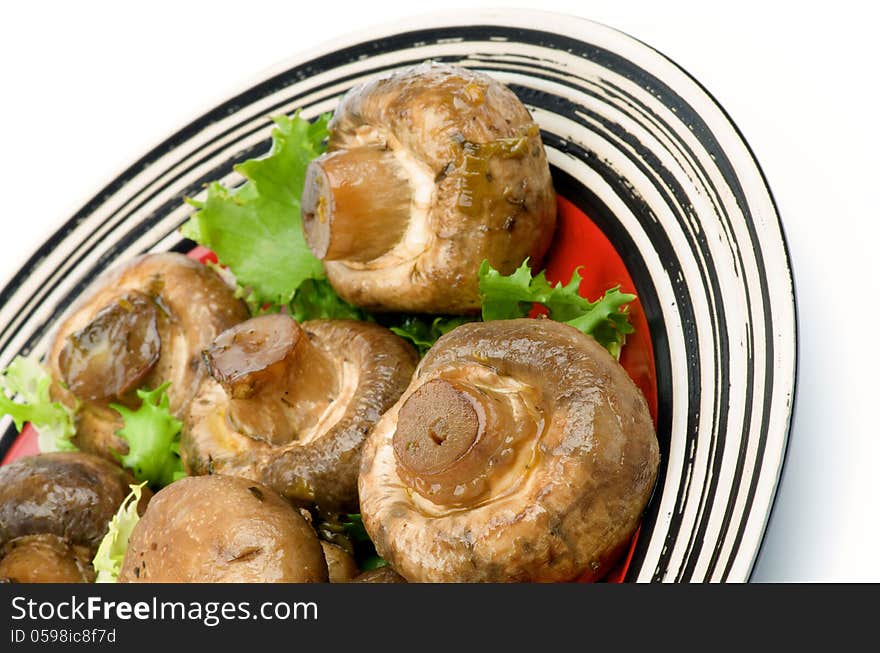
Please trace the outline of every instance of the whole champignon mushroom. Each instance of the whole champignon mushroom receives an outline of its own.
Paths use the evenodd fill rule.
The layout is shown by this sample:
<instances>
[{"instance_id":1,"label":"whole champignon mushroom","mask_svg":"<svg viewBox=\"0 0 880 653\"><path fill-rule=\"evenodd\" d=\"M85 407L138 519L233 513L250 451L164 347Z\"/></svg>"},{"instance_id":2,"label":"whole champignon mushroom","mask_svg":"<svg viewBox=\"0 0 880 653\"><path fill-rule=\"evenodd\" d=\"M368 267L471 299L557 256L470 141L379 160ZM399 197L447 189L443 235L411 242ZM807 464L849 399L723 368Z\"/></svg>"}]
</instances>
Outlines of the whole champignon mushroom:
<instances>
[{"instance_id":1,"label":"whole champignon mushroom","mask_svg":"<svg viewBox=\"0 0 880 653\"><path fill-rule=\"evenodd\" d=\"M81 298L70 311L55 334L47 359L53 376L64 384L53 391L69 405L79 404L75 442L80 449L93 452L115 461L114 452L126 453L126 443L115 434L122 424L119 414L108 406L114 402L137 407L136 389L154 388L169 380L170 411L179 417L206 375L200 360L201 353L221 331L248 318L247 308L215 272L201 263L177 253L146 254L108 272L97 281L94 289Z\"/></svg>"},{"instance_id":2,"label":"whole champignon mushroom","mask_svg":"<svg viewBox=\"0 0 880 653\"><path fill-rule=\"evenodd\" d=\"M469 313L479 311L477 271L484 258L503 274L511 274L528 256L537 265L552 240L556 216L555 194L539 130L526 108L511 90L489 76L460 67L430 63L402 70L352 88L341 100L330 123L328 151L309 165L302 202L303 227L309 248L323 262L330 283L344 300L374 310L438 313Z\"/></svg>"},{"instance_id":3,"label":"whole champignon mushroom","mask_svg":"<svg viewBox=\"0 0 880 653\"><path fill-rule=\"evenodd\" d=\"M154 496L146 512L132 532L119 577L119 582L327 582L328 572L321 545L312 527L289 503L268 487L242 478L216 475L184 478L167 486Z\"/></svg>"},{"instance_id":4,"label":"whole champignon mushroom","mask_svg":"<svg viewBox=\"0 0 880 653\"><path fill-rule=\"evenodd\" d=\"M397 404L382 417L365 445L359 487L363 522L380 555L410 582L503 582L592 580L603 576L629 541L652 491L659 460L657 439L644 397L615 359L593 339L570 326L543 318L464 324L441 338L423 359L412 382Z\"/></svg>"},{"instance_id":5,"label":"whole champignon mushroom","mask_svg":"<svg viewBox=\"0 0 880 653\"><path fill-rule=\"evenodd\" d=\"M129 474L119 467L91 454L76 452L56 452L22 458L0 469L0 577L19 582L93 582L95 574L91 562L114 514L129 493L129 485L135 482ZM145 489L140 507L149 499L149 490Z\"/></svg>"},{"instance_id":6,"label":"whole champignon mushroom","mask_svg":"<svg viewBox=\"0 0 880 653\"><path fill-rule=\"evenodd\" d=\"M181 455L189 474L229 474L262 481L298 505L317 504L328 511L357 510L357 482L362 444L371 428L407 387L418 359L411 346L385 328L366 322L343 320L315 320L299 324L287 315L277 314L255 317L222 333L204 354L212 377L205 380L186 417L181 439Z\"/></svg>"}]
</instances>

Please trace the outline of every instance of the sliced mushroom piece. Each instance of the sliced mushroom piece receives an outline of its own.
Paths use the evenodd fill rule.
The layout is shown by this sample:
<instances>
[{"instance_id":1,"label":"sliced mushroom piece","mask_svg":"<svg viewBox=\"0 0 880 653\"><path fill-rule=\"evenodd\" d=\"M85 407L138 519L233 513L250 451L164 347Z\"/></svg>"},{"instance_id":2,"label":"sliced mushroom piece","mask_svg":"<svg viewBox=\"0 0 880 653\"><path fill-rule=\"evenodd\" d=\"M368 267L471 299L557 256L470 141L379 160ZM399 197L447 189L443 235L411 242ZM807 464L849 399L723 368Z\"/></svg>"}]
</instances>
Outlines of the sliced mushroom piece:
<instances>
[{"instance_id":1,"label":"sliced mushroom piece","mask_svg":"<svg viewBox=\"0 0 880 653\"><path fill-rule=\"evenodd\" d=\"M317 320L299 324L288 316L280 314L255 317L221 334L205 352L205 361L213 377L205 380L186 417L181 438L181 455L189 474L218 473L245 477L264 482L298 505L317 504L330 511L357 510L357 478L363 440L384 411L395 403L408 383L418 359L412 347L385 328L366 322L339 320Z\"/></svg>"},{"instance_id":2,"label":"sliced mushroom piece","mask_svg":"<svg viewBox=\"0 0 880 653\"><path fill-rule=\"evenodd\" d=\"M132 532L119 577L119 582L208 582L212 583L251 582L327 582L328 572L321 545L313 529L297 510L269 487L243 478L216 475L184 478L159 491Z\"/></svg>"},{"instance_id":3,"label":"sliced mushroom piece","mask_svg":"<svg viewBox=\"0 0 880 653\"><path fill-rule=\"evenodd\" d=\"M61 382L52 389L55 395L70 406L78 405L75 442L80 449L98 454L115 461L114 452L126 453L126 443L115 434L122 424L119 414L108 406L114 402L137 407L136 389L154 388L167 381L172 382L168 392L171 412L178 416L182 414L207 373L199 360L201 353L221 331L248 318L246 306L234 296L233 290L211 269L181 254L163 253L143 255L103 275L69 312L54 337L47 360L53 377Z\"/></svg>"},{"instance_id":4,"label":"sliced mushroom piece","mask_svg":"<svg viewBox=\"0 0 880 653\"><path fill-rule=\"evenodd\" d=\"M331 285L349 302L375 310L439 313L471 313L480 309L476 273L484 258L504 274L510 274L528 257L536 266L550 245L556 221L555 194L539 130L525 106L510 89L489 76L460 67L431 63L401 70L352 88L341 100L330 123L328 151L309 165L302 201L303 230L309 247L323 262Z\"/></svg>"},{"instance_id":5,"label":"sliced mushroom piece","mask_svg":"<svg viewBox=\"0 0 880 653\"><path fill-rule=\"evenodd\" d=\"M22 458L0 469L0 576L18 582L91 582L95 576L91 562L114 514L129 493L129 485L135 483L134 478L118 466L91 454L76 452L56 452ZM151 494L145 489L139 508L143 509Z\"/></svg>"},{"instance_id":6,"label":"sliced mushroom piece","mask_svg":"<svg viewBox=\"0 0 880 653\"><path fill-rule=\"evenodd\" d=\"M595 580L605 575L630 540L650 496L659 464L659 446L645 399L619 363L592 338L567 325L543 318L464 324L442 337L422 360L409 388L376 426L364 448L359 486L362 519L378 553L408 580L418 582L494 582Z\"/></svg>"},{"instance_id":7,"label":"sliced mushroom piece","mask_svg":"<svg viewBox=\"0 0 880 653\"><path fill-rule=\"evenodd\" d=\"M110 400L124 397L139 385L159 360L161 345L159 334L159 312L155 302L143 293L135 291L123 295L99 311L91 322L82 329L70 335L58 358L58 367L69 388L76 396L88 401Z\"/></svg>"}]
</instances>

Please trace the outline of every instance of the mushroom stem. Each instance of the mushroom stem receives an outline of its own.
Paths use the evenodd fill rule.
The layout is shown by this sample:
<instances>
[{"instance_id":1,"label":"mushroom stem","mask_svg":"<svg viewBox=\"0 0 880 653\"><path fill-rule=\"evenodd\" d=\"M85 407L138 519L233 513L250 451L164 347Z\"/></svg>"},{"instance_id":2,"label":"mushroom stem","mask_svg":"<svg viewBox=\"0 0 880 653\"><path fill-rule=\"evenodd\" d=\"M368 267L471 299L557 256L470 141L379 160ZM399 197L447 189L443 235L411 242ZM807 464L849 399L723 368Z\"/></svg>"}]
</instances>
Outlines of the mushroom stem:
<instances>
[{"instance_id":1,"label":"mushroom stem","mask_svg":"<svg viewBox=\"0 0 880 653\"><path fill-rule=\"evenodd\" d=\"M306 240L313 253L321 260L347 260L361 262L373 260L390 250L402 237L409 219L413 192L407 175L392 151L375 146L364 146L328 153L311 162L308 168L302 200L302 217Z\"/></svg>"},{"instance_id":2,"label":"mushroom stem","mask_svg":"<svg viewBox=\"0 0 880 653\"><path fill-rule=\"evenodd\" d=\"M210 373L223 387L230 399L227 416L233 428L255 439L264 440L274 445L285 444L299 438L316 423L337 392L337 372L330 358L309 342L308 336L291 317L279 314L256 317L222 332L203 355Z\"/></svg>"},{"instance_id":3,"label":"mushroom stem","mask_svg":"<svg viewBox=\"0 0 880 653\"><path fill-rule=\"evenodd\" d=\"M394 454L401 477L407 480L418 493L435 503L457 506L473 504L486 496L494 476L504 470L512 461L513 435L530 429L526 424L516 424L511 407L504 398L494 396L465 381L437 378L427 382L410 395L400 408L396 432L393 437Z\"/></svg>"},{"instance_id":4,"label":"mushroom stem","mask_svg":"<svg viewBox=\"0 0 880 653\"><path fill-rule=\"evenodd\" d=\"M137 291L129 291L101 309L84 328L71 334L60 353L58 362L61 373L70 390L79 397L94 401L115 398L119 399L138 386L159 360L161 344L158 323L160 315L155 303L151 298Z\"/></svg>"}]
</instances>

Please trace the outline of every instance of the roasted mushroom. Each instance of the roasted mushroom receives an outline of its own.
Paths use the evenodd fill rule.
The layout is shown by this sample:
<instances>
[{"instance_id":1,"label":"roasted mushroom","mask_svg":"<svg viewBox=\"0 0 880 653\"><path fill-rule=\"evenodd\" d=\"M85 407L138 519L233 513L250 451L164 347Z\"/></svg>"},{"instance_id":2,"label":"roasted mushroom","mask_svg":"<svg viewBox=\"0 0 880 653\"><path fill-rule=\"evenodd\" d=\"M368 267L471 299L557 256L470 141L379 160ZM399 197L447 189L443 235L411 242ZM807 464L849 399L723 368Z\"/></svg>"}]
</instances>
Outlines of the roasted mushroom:
<instances>
[{"instance_id":1,"label":"roasted mushroom","mask_svg":"<svg viewBox=\"0 0 880 653\"><path fill-rule=\"evenodd\" d=\"M329 280L340 296L352 303L375 310L439 313L467 313L479 310L477 271L484 258L505 275L512 273L528 256L535 265L547 250L553 234L556 215L555 195L539 130L526 108L511 90L489 76L465 68L426 63L354 87L341 100L330 123L328 151L309 165L302 202L303 227L309 247L324 263Z\"/></svg>"},{"instance_id":2,"label":"roasted mushroom","mask_svg":"<svg viewBox=\"0 0 880 653\"><path fill-rule=\"evenodd\" d=\"M567 325L549 320L524 319L464 324L442 337L423 359L409 388L376 426L364 448L359 486L362 518L379 554L409 581L447 582L560 581L600 579L629 541L652 490L658 466L658 444L645 399L617 361L592 338Z\"/></svg>"},{"instance_id":3,"label":"roasted mushroom","mask_svg":"<svg viewBox=\"0 0 880 653\"><path fill-rule=\"evenodd\" d=\"M413 348L386 329L368 322L319 320L299 324L284 314L255 317L222 333L204 354L212 377L205 380L186 417L181 440L181 455L189 474L221 473L260 480L301 506L316 503L329 510L357 510L357 480L362 442L382 413L394 403L406 387L418 360Z\"/></svg>"},{"instance_id":4,"label":"roasted mushroom","mask_svg":"<svg viewBox=\"0 0 880 653\"><path fill-rule=\"evenodd\" d=\"M349 582L358 583L406 583L407 581L389 566L386 566L363 572L355 577Z\"/></svg>"},{"instance_id":5,"label":"roasted mushroom","mask_svg":"<svg viewBox=\"0 0 880 653\"><path fill-rule=\"evenodd\" d=\"M0 577L17 582L93 582L95 575L91 562L114 514L129 492L129 485L136 482L127 472L97 456L76 452L44 454L22 458L0 469ZM145 505L150 493L146 489L140 507Z\"/></svg>"},{"instance_id":6,"label":"roasted mushroom","mask_svg":"<svg viewBox=\"0 0 880 653\"><path fill-rule=\"evenodd\" d=\"M126 453L126 443L115 434L122 424L119 414L108 406L114 402L137 407L136 389L154 388L167 381L172 382L168 392L171 412L180 417L206 374L200 360L201 353L221 331L247 318L247 309L215 272L196 261L174 252L141 256L104 275L93 290L78 301L55 334L48 360L53 377L63 383L54 392L69 405L79 404L75 442L79 448L115 460L114 452Z\"/></svg>"},{"instance_id":7,"label":"roasted mushroom","mask_svg":"<svg viewBox=\"0 0 880 653\"><path fill-rule=\"evenodd\" d=\"M119 576L121 582L327 582L328 572L321 545L313 529L294 508L270 488L246 479L219 475L184 478L166 487L155 495L145 513L133 530Z\"/></svg>"},{"instance_id":8,"label":"roasted mushroom","mask_svg":"<svg viewBox=\"0 0 880 653\"><path fill-rule=\"evenodd\" d=\"M335 544L322 540L321 544L328 567L329 581L332 583L344 583L349 582L359 575L360 571L358 566L353 557L341 547Z\"/></svg>"}]
</instances>

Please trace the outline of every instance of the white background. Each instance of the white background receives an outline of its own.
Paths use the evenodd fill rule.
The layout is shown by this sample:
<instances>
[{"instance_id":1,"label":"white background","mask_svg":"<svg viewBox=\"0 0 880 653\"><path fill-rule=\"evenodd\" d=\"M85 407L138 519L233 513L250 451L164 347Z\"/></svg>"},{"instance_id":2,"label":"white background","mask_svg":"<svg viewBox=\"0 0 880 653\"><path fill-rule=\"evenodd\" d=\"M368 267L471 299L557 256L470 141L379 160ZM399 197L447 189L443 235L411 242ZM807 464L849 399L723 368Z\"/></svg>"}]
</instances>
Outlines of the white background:
<instances>
[{"instance_id":1,"label":"white background","mask_svg":"<svg viewBox=\"0 0 880 653\"><path fill-rule=\"evenodd\" d=\"M805 8L813 3L639 1L592 2L529 0L506 4L576 14L616 27L659 49L699 79L729 112L756 153L778 202L793 259L800 323L800 370L794 425L779 493L753 581L880 581L880 479L875 477L880 460L880 430L877 425L880 360L876 346L880 278L878 177L880 148L877 21L860 2L823 3L824 11ZM5 281L49 233L118 172L173 131L248 83L260 71L322 41L377 23L436 9L459 7L464 18L474 6L496 6L498 2L293 2L238 1L230 2L73 3L17 2L0 16L0 178L4 183L0 214L0 281Z\"/></svg>"}]
</instances>

